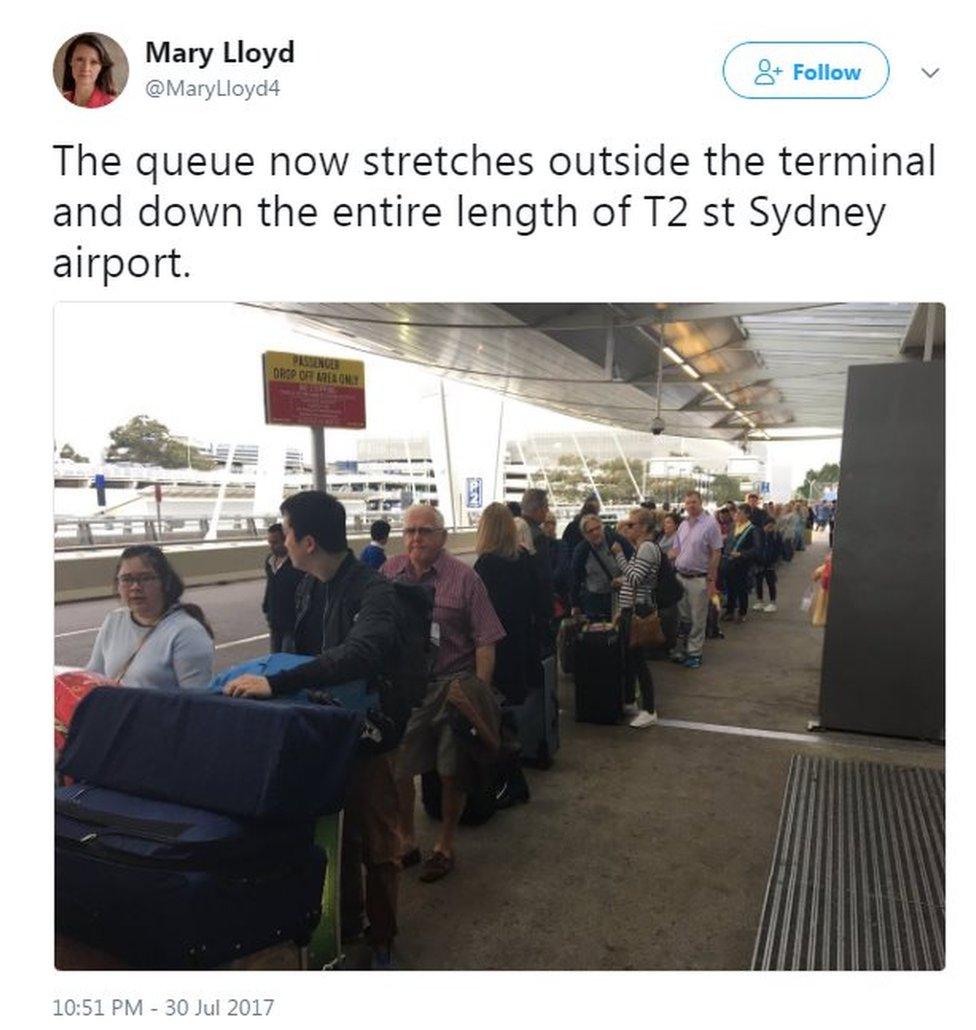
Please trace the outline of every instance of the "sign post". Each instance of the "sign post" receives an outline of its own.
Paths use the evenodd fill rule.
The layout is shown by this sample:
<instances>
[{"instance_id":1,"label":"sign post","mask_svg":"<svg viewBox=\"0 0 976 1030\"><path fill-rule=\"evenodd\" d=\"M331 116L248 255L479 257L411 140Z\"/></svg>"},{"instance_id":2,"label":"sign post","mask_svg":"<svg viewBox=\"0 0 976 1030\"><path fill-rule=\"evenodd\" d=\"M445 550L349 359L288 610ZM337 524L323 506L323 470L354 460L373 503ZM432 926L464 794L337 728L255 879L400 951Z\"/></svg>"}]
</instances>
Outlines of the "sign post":
<instances>
[{"instance_id":1,"label":"sign post","mask_svg":"<svg viewBox=\"0 0 976 1030\"><path fill-rule=\"evenodd\" d=\"M270 351L263 354L263 367L265 418L267 424L308 426L311 430L313 485L315 489L326 490L326 468L324 431L325 427L362 429L366 426L364 365L361 361Z\"/></svg>"},{"instance_id":2,"label":"sign post","mask_svg":"<svg viewBox=\"0 0 976 1030\"><path fill-rule=\"evenodd\" d=\"M162 538L162 522L161 515L162 491L162 485L157 482L154 486L154 493L156 512L157 530L160 541Z\"/></svg>"},{"instance_id":3,"label":"sign post","mask_svg":"<svg viewBox=\"0 0 976 1030\"><path fill-rule=\"evenodd\" d=\"M314 426L311 429L311 440L313 483L314 490L326 491L326 471L325 448L324 427Z\"/></svg>"}]
</instances>

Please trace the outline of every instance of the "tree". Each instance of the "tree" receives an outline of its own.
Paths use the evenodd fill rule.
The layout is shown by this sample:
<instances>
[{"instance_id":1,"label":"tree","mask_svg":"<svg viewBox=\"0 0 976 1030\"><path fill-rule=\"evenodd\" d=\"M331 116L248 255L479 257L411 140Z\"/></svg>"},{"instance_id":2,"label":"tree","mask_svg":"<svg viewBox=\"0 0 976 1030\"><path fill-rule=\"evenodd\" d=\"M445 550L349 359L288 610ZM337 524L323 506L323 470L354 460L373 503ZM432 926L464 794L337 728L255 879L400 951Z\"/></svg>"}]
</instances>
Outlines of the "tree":
<instances>
[{"instance_id":1,"label":"tree","mask_svg":"<svg viewBox=\"0 0 976 1030\"><path fill-rule=\"evenodd\" d=\"M666 502L678 507L682 502L687 492L699 490L699 483L695 478L685 475L677 475L672 477L664 477L656 476L647 478L645 492L647 498L653 500L660 505Z\"/></svg>"},{"instance_id":2,"label":"tree","mask_svg":"<svg viewBox=\"0 0 976 1030\"><path fill-rule=\"evenodd\" d=\"M740 480L724 474L716 474L712 478L708 488L713 500L720 506L730 500L742 501L743 499Z\"/></svg>"},{"instance_id":3,"label":"tree","mask_svg":"<svg viewBox=\"0 0 976 1030\"><path fill-rule=\"evenodd\" d=\"M552 489L551 504L580 504L587 495L592 492L581 463L575 454L563 454L558 457L555 467L547 468L548 482ZM540 472L534 478L537 486L545 486L545 481Z\"/></svg>"},{"instance_id":4,"label":"tree","mask_svg":"<svg viewBox=\"0 0 976 1030\"><path fill-rule=\"evenodd\" d=\"M795 491L796 496L808 500L815 499L820 496L822 491L825 486L838 484L840 476L840 465L836 463L826 463L818 470L808 469L803 482Z\"/></svg>"},{"instance_id":5,"label":"tree","mask_svg":"<svg viewBox=\"0 0 976 1030\"><path fill-rule=\"evenodd\" d=\"M635 496L634 481L638 481L641 474L641 462L632 461L625 464L623 459L615 458L599 464L593 468L594 479L606 504L623 504L636 503L641 499Z\"/></svg>"},{"instance_id":6,"label":"tree","mask_svg":"<svg viewBox=\"0 0 976 1030\"><path fill-rule=\"evenodd\" d=\"M174 438L166 425L146 415L138 415L109 432L111 443L106 454L106 462L130 462L167 468L185 468L189 464L193 469L208 470L214 468L215 462L185 441Z\"/></svg>"},{"instance_id":7,"label":"tree","mask_svg":"<svg viewBox=\"0 0 976 1030\"><path fill-rule=\"evenodd\" d=\"M65 443L58 454L61 459L79 463L85 463L89 462L89 458L85 456L78 454L69 443Z\"/></svg>"}]
</instances>

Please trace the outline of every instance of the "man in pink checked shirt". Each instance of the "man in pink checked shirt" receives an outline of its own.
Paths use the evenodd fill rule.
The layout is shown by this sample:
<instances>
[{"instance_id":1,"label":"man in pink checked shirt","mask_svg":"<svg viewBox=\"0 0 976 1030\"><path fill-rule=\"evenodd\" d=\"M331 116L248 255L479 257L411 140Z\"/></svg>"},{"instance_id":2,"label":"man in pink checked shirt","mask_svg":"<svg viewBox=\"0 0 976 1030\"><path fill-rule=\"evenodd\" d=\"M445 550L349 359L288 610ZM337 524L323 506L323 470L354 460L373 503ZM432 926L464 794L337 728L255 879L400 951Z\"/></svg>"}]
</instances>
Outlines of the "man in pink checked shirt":
<instances>
[{"instance_id":1,"label":"man in pink checked shirt","mask_svg":"<svg viewBox=\"0 0 976 1030\"><path fill-rule=\"evenodd\" d=\"M402 865L409 866L421 861L414 834L414 776L436 768L442 784L442 819L440 836L422 867L421 880L430 883L450 873L454 866L454 836L465 802L465 794L458 781L459 755L458 744L444 708L448 687L455 678L475 676L484 690L485 703L496 704L491 688L495 657L495 643L505 635L481 578L467 565L445 550L447 535L441 513L434 507L419 504L409 507L404 515L405 553L389 559L380 570L385 577L429 584L434 590L433 632L439 643L434 678L420 707L413 712L401 743L398 764L401 832L403 839Z\"/></svg>"}]
</instances>

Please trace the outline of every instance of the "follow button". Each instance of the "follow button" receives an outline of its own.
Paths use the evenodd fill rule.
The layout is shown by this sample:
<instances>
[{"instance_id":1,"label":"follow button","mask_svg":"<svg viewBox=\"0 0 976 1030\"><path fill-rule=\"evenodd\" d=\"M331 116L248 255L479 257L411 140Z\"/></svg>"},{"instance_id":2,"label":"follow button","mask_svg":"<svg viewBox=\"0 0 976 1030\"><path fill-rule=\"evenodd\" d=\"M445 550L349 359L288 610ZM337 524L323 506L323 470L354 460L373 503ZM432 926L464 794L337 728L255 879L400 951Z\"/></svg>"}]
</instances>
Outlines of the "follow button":
<instances>
[{"instance_id":1,"label":"follow button","mask_svg":"<svg viewBox=\"0 0 976 1030\"><path fill-rule=\"evenodd\" d=\"M723 65L723 76L728 87L739 96L748 99L866 99L879 93L887 83L890 73L890 64L884 52L874 44L862 41L822 42L787 41L747 41L734 46L726 55Z\"/></svg>"}]
</instances>

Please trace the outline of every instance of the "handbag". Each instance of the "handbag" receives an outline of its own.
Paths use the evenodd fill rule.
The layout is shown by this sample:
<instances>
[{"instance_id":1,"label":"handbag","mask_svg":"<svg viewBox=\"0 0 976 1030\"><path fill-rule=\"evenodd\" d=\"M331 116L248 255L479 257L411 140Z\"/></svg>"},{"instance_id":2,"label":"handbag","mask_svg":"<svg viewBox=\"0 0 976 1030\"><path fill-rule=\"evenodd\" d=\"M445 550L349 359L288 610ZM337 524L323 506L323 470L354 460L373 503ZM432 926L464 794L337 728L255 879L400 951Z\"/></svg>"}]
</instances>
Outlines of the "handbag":
<instances>
[{"instance_id":1,"label":"handbag","mask_svg":"<svg viewBox=\"0 0 976 1030\"><path fill-rule=\"evenodd\" d=\"M666 637L657 611L655 610L644 616L638 615L636 611L632 613L629 631L628 643L629 649L660 648L666 643Z\"/></svg>"}]
</instances>

